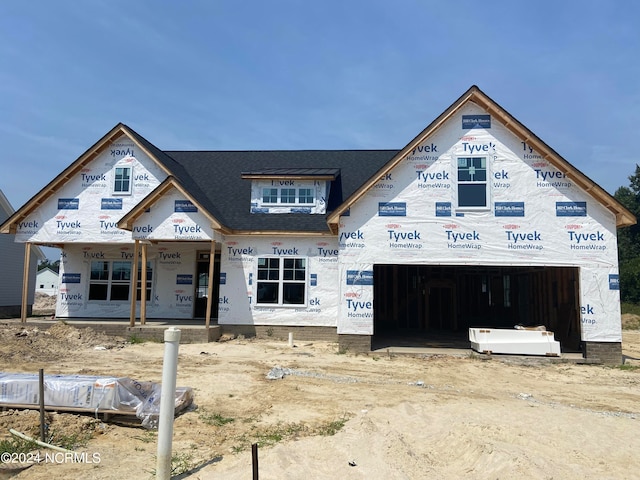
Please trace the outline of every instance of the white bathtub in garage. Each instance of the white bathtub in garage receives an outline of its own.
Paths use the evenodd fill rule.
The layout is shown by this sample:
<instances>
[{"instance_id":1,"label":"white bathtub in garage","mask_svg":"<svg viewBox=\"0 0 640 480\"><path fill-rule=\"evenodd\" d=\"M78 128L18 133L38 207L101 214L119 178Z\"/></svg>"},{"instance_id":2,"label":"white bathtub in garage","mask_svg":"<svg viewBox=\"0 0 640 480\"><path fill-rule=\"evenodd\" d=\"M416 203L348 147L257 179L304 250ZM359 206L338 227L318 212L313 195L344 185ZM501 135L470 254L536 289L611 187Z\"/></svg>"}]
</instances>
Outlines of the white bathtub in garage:
<instances>
[{"instance_id":1,"label":"white bathtub in garage","mask_svg":"<svg viewBox=\"0 0 640 480\"><path fill-rule=\"evenodd\" d=\"M469 328L469 339L471 343L471 348L476 351L482 353L499 353L508 354L531 355L560 356L560 343L554 339L554 332L535 330L505 329L481 328Z\"/></svg>"}]
</instances>

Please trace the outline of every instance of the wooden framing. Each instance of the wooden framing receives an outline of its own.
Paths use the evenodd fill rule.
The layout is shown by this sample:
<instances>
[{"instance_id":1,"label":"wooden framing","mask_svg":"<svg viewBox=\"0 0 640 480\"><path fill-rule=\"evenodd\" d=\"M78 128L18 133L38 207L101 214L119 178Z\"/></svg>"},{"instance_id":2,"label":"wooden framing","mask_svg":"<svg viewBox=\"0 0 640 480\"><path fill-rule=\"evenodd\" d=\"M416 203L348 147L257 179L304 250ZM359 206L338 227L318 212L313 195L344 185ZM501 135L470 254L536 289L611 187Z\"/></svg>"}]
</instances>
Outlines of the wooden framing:
<instances>
[{"instance_id":1,"label":"wooden framing","mask_svg":"<svg viewBox=\"0 0 640 480\"><path fill-rule=\"evenodd\" d=\"M142 246L141 271L141 288L140 311L140 324L145 326L146 320L146 309L147 305L146 293L147 271L146 267L147 259L147 243L143 241ZM137 296L137 282L134 287L134 302ZM137 272L137 257L134 264L135 265L135 269Z\"/></svg>"},{"instance_id":2,"label":"wooden framing","mask_svg":"<svg viewBox=\"0 0 640 480\"><path fill-rule=\"evenodd\" d=\"M25 248L24 258L23 273L22 292L21 307L21 322L26 324L27 318L27 313L29 278L30 261L31 253L31 243L26 241Z\"/></svg>"},{"instance_id":3,"label":"wooden framing","mask_svg":"<svg viewBox=\"0 0 640 480\"><path fill-rule=\"evenodd\" d=\"M69 180L80 172L87 164L108 147L110 143L124 135L146 154L163 171L168 175L172 174L154 155L137 140L135 135L123 124L119 123L90 148L40 191L6 221L2 225L1 233L16 233L18 223L21 221L42 204Z\"/></svg>"},{"instance_id":4,"label":"wooden framing","mask_svg":"<svg viewBox=\"0 0 640 480\"><path fill-rule=\"evenodd\" d=\"M130 311L130 327L135 327L136 309L136 297L138 277L137 261L139 256L140 245L140 241L136 239L134 245L134 258L133 281L133 286L132 290L133 292L131 300ZM146 285L145 287L145 298L146 296Z\"/></svg>"},{"instance_id":5,"label":"wooden framing","mask_svg":"<svg viewBox=\"0 0 640 480\"><path fill-rule=\"evenodd\" d=\"M205 321L205 325L208 330L210 326L211 315L213 300L213 289L215 269L215 253L216 243L214 239L211 242L209 260L209 269L208 273L209 277L207 288L207 299Z\"/></svg>"},{"instance_id":6,"label":"wooden framing","mask_svg":"<svg viewBox=\"0 0 640 480\"><path fill-rule=\"evenodd\" d=\"M436 132L439 128L469 102L479 105L500 121L509 131L535 149L542 157L592 196L615 216L617 228L636 224L636 220L633 214L602 188L579 171L533 133L474 85L401 150L398 154L368 180L327 217L327 223L331 231L337 235L338 229L339 217L372 188L379 180L383 176L394 168L403 160L421 143Z\"/></svg>"}]
</instances>

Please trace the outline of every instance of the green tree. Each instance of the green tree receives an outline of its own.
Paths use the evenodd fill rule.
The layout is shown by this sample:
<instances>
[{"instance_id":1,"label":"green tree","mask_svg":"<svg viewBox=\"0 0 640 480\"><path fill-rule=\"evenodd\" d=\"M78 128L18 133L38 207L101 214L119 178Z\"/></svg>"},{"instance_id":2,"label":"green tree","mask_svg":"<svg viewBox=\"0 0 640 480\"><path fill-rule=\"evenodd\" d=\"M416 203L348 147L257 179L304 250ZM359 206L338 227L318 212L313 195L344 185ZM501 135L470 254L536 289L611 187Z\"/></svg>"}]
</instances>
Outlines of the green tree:
<instances>
[{"instance_id":1,"label":"green tree","mask_svg":"<svg viewBox=\"0 0 640 480\"><path fill-rule=\"evenodd\" d=\"M638 224L618 229L618 250L621 294L621 299L623 302L640 303L640 226ZM632 213L638 218L640 218L640 166L636 165L635 173L628 177L630 183L629 187L619 187L613 196Z\"/></svg>"},{"instance_id":2,"label":"green tree","mask_svg":"<svg viewBox=\"0 0 640 480\"><path fill-rule=\"evenodd\" d=\"M38 271L48 268L56 272L57 273L59 272L59 268L60 262L59 260L52 262L48 259L43 260L45 261L41 261L38 265Z\"/></svg>"}]
</instances>

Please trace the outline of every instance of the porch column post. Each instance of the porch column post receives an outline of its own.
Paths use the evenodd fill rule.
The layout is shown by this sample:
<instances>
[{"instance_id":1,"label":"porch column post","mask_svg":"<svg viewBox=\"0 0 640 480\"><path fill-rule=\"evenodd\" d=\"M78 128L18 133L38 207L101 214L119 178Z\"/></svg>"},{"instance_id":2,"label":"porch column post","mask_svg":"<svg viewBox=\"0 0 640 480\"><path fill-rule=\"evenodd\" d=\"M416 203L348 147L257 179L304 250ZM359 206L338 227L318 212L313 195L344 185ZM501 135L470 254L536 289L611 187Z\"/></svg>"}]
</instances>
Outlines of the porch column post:
<instances>
[{"instance_id":1,"label":"porch column post","mask_svg":"<svg viewBox=\"0 0 640 480\"><path fill-rule=\"evenodd\" d=\"M132 296L130 308L130 327L135 327L136 308L136 304L138 276L138 271L137 264L138 266L139 246L139 240L137 238L134 245L134 256L133 281Z\"/></svg>"},{"instance_id":2,"label":"porch column post","mask_svg":"<svg viewBox=\"0 0 640 480\"><path fill-rule=\"evenodd\" d=\"M25 245L25 249L23 271L22 297L21 304L21 322L26 324L27 314L28 290L29 280L30 261L31 253L31 243L27 242Z\"/></svg>"},{"instance_id":3,"label":"porch column post","mask_svg":"<svg viewBox=\"0 0 640 480\"><path fill-rule=\"evenodd\" d=\"M146 323L146 290L147 274L146 270L147 256L147 243L143 241L142 246L141 271L141 293L140 308L141 306L140 315L140 324L143 325Z\"/></svg>"},{"instance_id":4,"label":"porch column post","mask_svg":"<svg viewBox=\"0 0 640 480\"><path fill-rule=\"evenodd\" d=\"M210 247L209 266L208 278L209 278L207 290L206 319L205 325L209 330L212 307L213 299L212 300L215 269L215 246L216 242L212 238Z\"/></svg>"}]
</instances>

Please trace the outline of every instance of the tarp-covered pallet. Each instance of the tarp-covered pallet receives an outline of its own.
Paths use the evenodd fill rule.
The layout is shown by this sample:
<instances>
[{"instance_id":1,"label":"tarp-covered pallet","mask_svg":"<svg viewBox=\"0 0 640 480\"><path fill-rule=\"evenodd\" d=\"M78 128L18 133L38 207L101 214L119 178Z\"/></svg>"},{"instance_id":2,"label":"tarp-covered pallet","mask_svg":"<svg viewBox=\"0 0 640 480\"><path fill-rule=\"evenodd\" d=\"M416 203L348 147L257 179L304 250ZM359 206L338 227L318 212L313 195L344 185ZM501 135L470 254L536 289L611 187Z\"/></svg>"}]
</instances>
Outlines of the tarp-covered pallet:
<instances>
[{"instance_id":1,"label":"tarp-covered pallet","mask_svg":"<svg viewBox=\"0 0 640 480\"><path fill-rule=\"evenodd\" d=\"M126 377L122 378L77 375L44 375L44 399L45 409L50 410L82 412L94 414L136 416L145 428L156 428L160 409L161 385L153 382L141 382ZM0 406L6 408L39 408L39 375L35 374L0 372ZM189 387L177 387L175 394L175 414L181 412L193 403L193 390Z\"/></svg>"}]
</instances>

